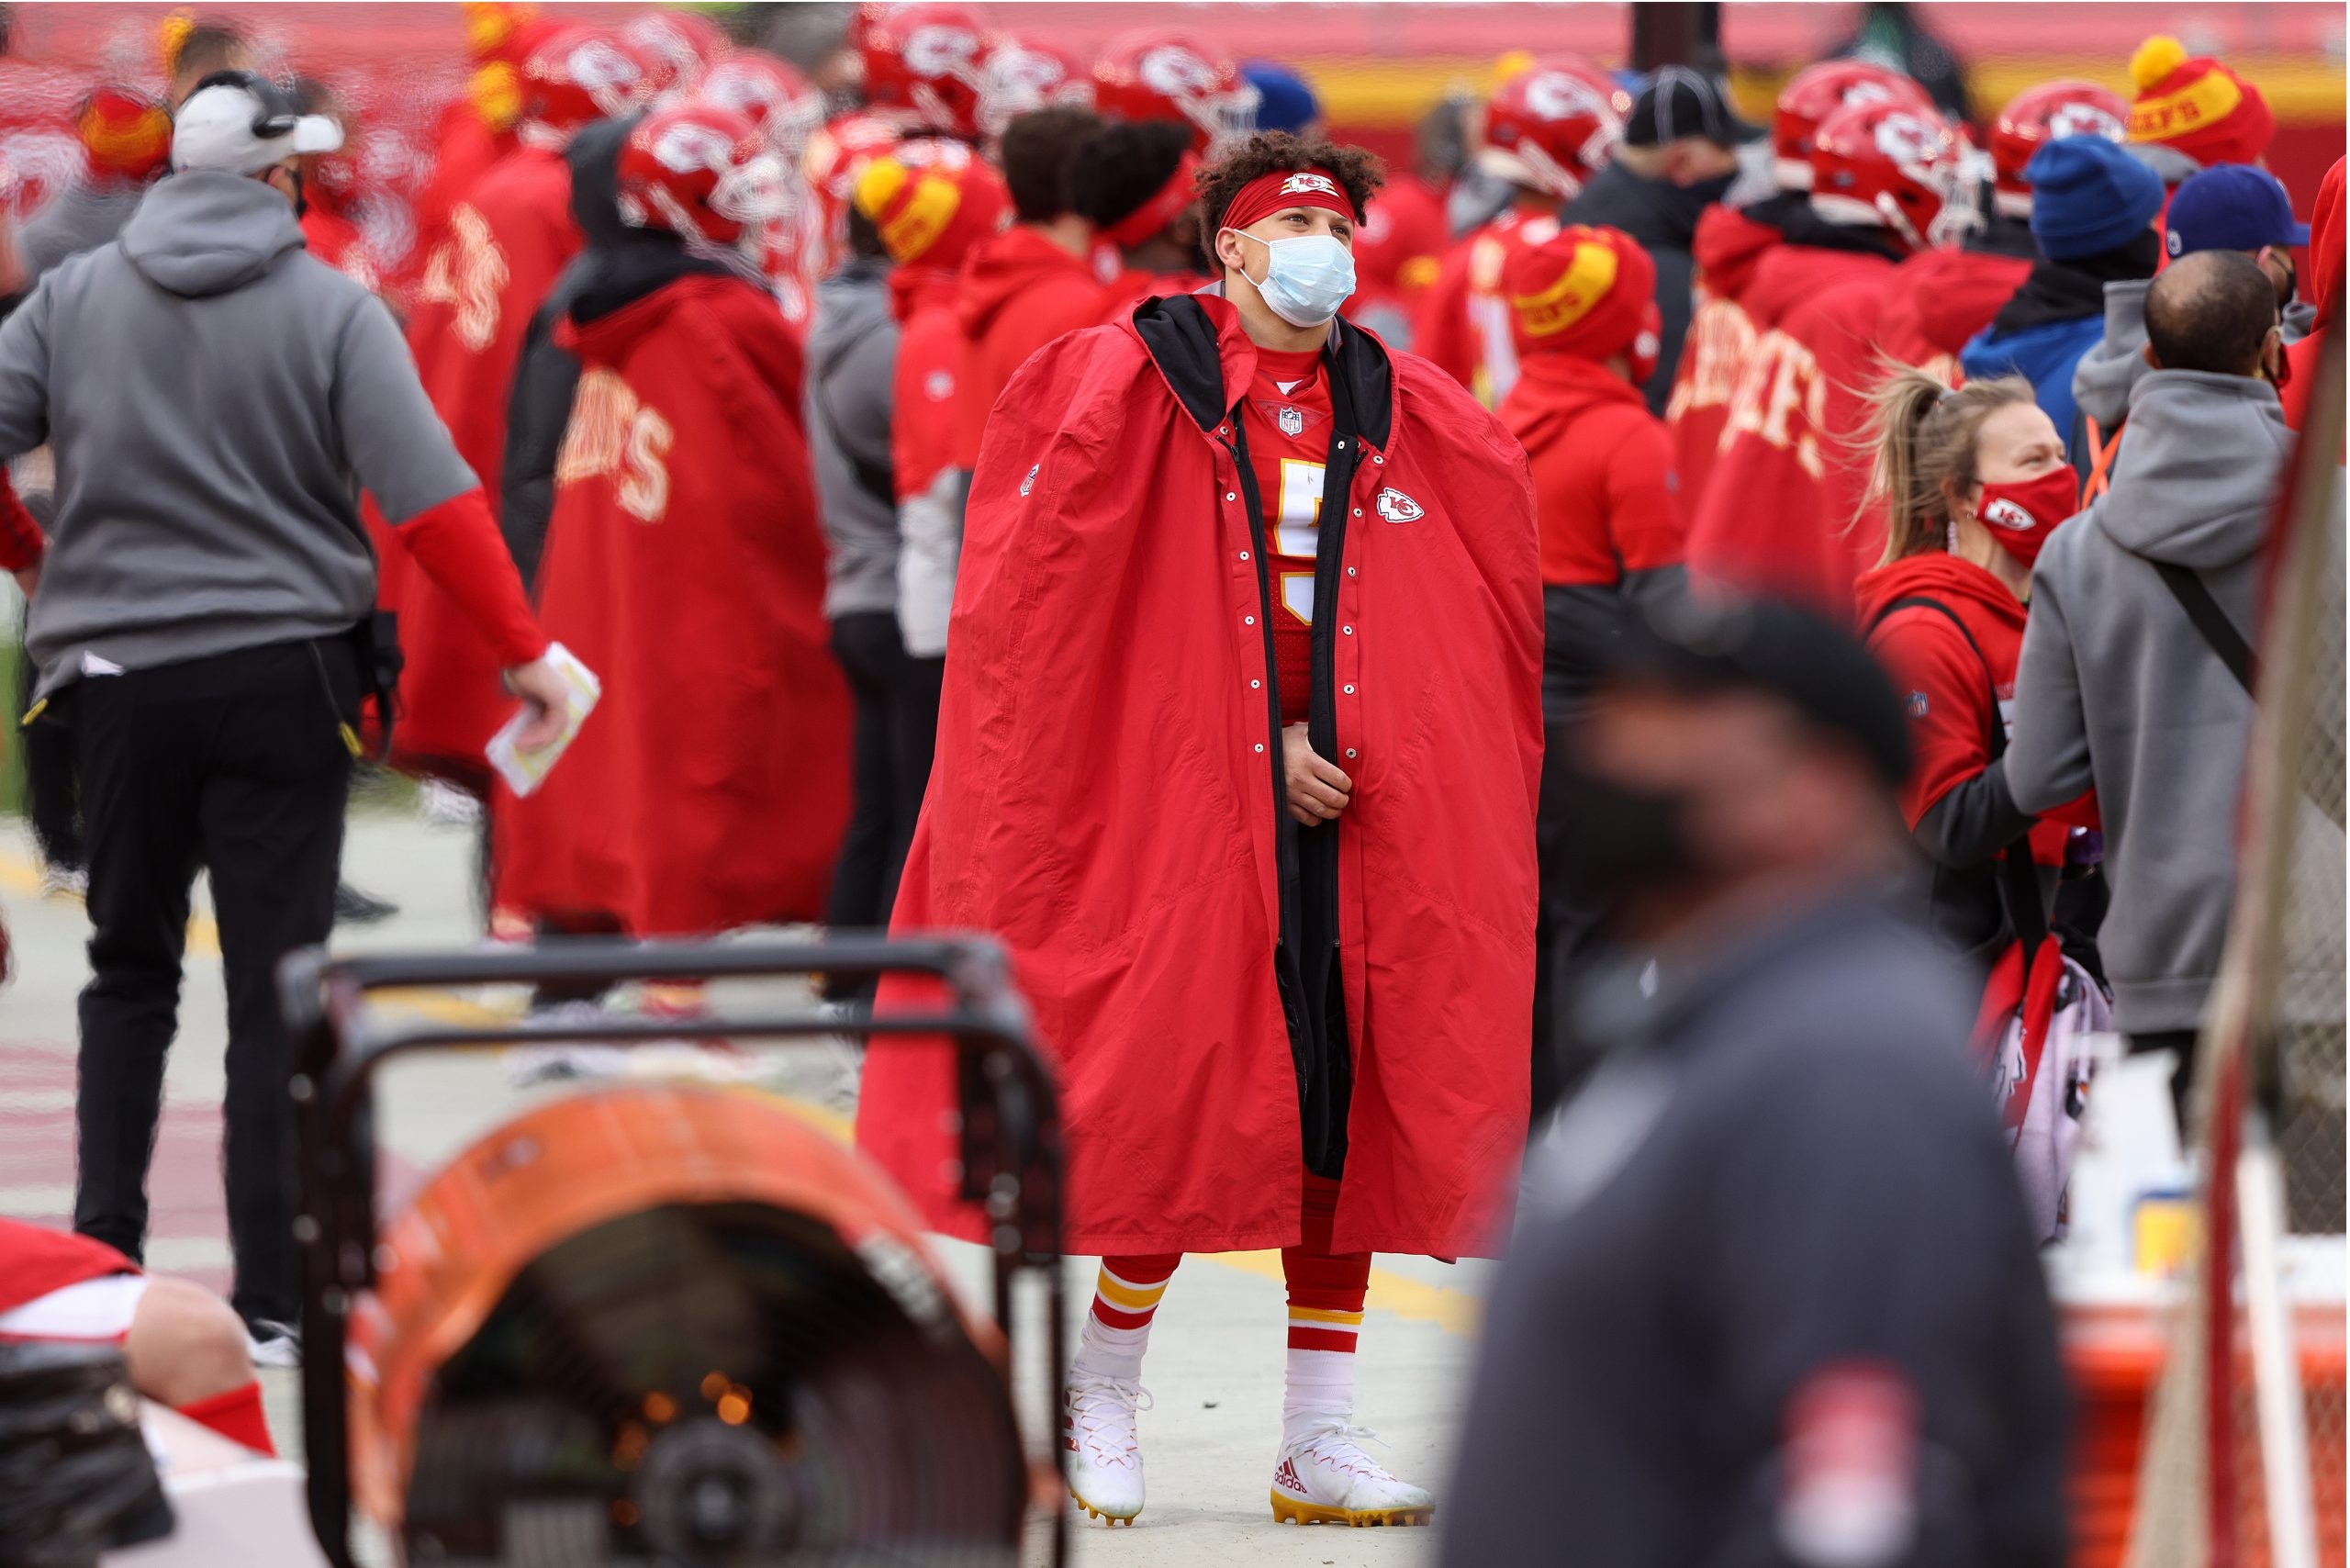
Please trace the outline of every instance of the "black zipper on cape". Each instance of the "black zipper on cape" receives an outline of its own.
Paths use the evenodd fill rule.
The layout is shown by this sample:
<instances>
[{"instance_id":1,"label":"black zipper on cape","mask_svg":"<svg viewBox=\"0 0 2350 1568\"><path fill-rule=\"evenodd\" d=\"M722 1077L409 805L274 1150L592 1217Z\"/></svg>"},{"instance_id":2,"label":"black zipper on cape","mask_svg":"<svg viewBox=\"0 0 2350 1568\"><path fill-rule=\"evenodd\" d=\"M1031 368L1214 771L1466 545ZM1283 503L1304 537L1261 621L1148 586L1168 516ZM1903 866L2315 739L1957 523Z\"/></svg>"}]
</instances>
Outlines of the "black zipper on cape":
<instances>
[{"instance_id":1,"label":"black zipper on cape","mask_svg":"<svg viewBox=\"0 0 2350 1568\"><path fill-rule=\"evenodd\" d=\"M1221 423L1233 433L1223 442L1234 461L1250 529L1267 679L1267 718L1281 903L1281 931L1299 935L1300 946L1276 945L1276 974L1292 1041L1323 1048L1318 1076L1311 1059L1297 1062L1304 1161L1316 1174L1335 1178L1344 1170L1347 1113L1351 1095L1351 1041L1340 980L1336 822L1304 829L1287 816L1281 696L1271 618L1279 608L1270 589L1267 521L1244 433L1248 389L1243 389ZM1350 389L1343 382L1333 346L1323 355L1334 406L1330 443L1326 458L1317 540L1315 614L1310 632L1308 736L1318 756L1337 758L1334 666L1343 557L1352 481L1361 447ZM1323 992L1319 1008L1305 1005L1311 989ZM1309 857L1319 875L1306 874ZM1322 1023L1318 1043L1312 1020ZM1318 1077L1321 1094L1310 1092Z\"/></svg>"}]
</instances>

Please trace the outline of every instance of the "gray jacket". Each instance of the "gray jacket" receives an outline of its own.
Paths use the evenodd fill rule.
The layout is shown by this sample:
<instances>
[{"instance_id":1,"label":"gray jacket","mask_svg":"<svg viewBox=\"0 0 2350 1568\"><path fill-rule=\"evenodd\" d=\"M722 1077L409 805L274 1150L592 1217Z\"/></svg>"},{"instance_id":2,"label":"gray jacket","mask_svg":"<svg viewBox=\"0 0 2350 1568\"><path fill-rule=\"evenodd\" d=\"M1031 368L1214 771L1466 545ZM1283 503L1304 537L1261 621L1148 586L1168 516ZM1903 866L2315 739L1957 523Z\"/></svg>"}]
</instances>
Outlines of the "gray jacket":
<instances>
[{"instance_id":1,"label":"gray jacket","mask_svg":"<svg viewBox=\"0 0 2350 1568\"><path fill-rule=\"evenodd\" d=\"M2006 776L2019 808L2038 814L2096 786L2113 902L2098 941L2115 992L2117 1026L2132 1034L2197 1027L2220 960L2234 888L2236 816L2254 704L2199 635L2150 563L2166 561L2196 570L2229 619L2255 643L2259 548L2291 442L2275 389L2258 379L2188 371L2148 371L2134 387L2109 493L2053 534L2037 563L2017 683Z\"/></svg>"},{"instance_id":2,"label":"gray jacket","mask_svg":"<svg viewBox=\"0 0 2350 1568\"><path fill-rule=\"evenodd\" d=\"M2076 403L2084 418L2096 420L2109 439L2126 416L2132 389L2150 370L2142 353L2148 339L2143 323L2143 302L2152 279L2134 279L2108 282L2104 286L2104 338L2086 353L2076 365L2072 385ZM2074 432L2062 432L2070 441Z\"/></svg>"},{"instance_id":3,"label":"gray jacket","mask_svg":"<svg viewBox=\"0 0 2350 1568\"><path fill-rule=\"evenodd\" d=\"M58 194L20 228L18 241L26 270L26 283L28 287L64 260L116 240L149 186L130 181L111 180L74 185Z\"/></svg>"},{"instance_id":4,"label":"gray jacket","mask_svg":"<svg viewBox=\"0 0 2350 1568\"><path fill-rule=\"evenodd\" d=\"M809 334L806 420L829 556L824 611L829 619L857 612L893 612L897 608L901 543L891 470L891 393L899 332L890 310L887 267L869 259L855 259L818 285L814 325Z\"/></svg>"},{"instance_id":5,"label":"gray jacket","mask_svg":"<svg viewBox=\"0 0 2350 1568\"><path fill-rule=\"evenodd\" d=\"M368 614L375 599L375 567L356 505L363 486L394 526L477 485L420 387L413 362L386 307L362 286L309 256L285 199L260 182L208 170L178 174L153 185L117 242L70 259L50 273L0 330L0 459L50 442L55 457L57 515L27 639L45 691L79 677L88 655L129 669L173 664L256 645L342 632Z\"/></svg>"}]
</instances>

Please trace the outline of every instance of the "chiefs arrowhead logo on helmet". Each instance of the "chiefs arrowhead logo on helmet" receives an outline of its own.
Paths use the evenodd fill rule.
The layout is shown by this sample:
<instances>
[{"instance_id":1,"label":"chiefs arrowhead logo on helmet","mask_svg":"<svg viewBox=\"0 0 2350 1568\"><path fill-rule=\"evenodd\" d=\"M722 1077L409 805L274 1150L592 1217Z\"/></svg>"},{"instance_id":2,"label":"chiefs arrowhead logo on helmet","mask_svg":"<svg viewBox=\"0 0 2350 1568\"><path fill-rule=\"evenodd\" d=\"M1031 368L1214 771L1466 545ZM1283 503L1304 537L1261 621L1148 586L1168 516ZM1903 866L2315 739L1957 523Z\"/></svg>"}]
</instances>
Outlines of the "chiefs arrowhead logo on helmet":
<instances>
[{"instance_id":1,"label":"chiefs arrowhead logo on helmet","mask_svg":"<svg viewBox=\"0 0 2350 1568\"><path fill-rule=\"evenodd\" d=\"M1425 510L1414 498L1395 488L1389 487L1380 490L1375 500L1375 508L1381 517L1391 523L1403 523L1416 521L1425 516Z\"/></svg>"},{"instance_id":2,"label":"chiefs arrowhead logo on helmet","mask_svg":"<svg viewBox=\"0 0 2350 1568\"><path fill-rule=\"evenodd\" d=\"M1556 120L1572 118L1579 115L1613 118L1611 107L1586 85L1570 74L1561 72L1543 72L1533 76L1523 85L1527 107L1541 118Z\"/></svg>"},{"instance_id":3,"label":"chiefs arrowhead logo on helmet","mask_svg":"<svg viewBox=\"0 0 2350 1568\"><path fill-rule=\"evenodd\" d=\"M907 36L901 53L907 64L920 76L955 76L971 71L981 49L977 36L958 27L934 25L918 28Z\"/></svg>"},{"instance_id":4,"label":"chiefs arrowhead logo on helmet","mask_svg":"<svg viewBox=\"0 0 2350 1568\"><path fill-rule=\"evenodd\" d=\"M2053 140L2076 135L2094 135L2114 142L2122 142L2126 138L2126 128L2122 121L2101 106L2093 103L2071 102L2060 106L2047 118L2048 140Z\"/></svg>"},{"instance_id":5,"label":"chiefs arrowhead logo on helmet","mask_svg":"<svg viewBox=\"0 0 2350 1568\"><path fill-rule=\"evenodd\" d=\"M1137 63L1136 74L1144 84L1155 91L1177 98L1211 94L1216 91L1220 82L1215 69L1188 48L1168 45L1148 50Z\"/></svg>"},{"instance_id":6,"label":"chiefs arrowhead logo on helmet","mask_svg":"<svg viewBox=\"0 0 2350 1568\"><path fill-rule=\"evenodd\" d=\"M667 126L654 141L650 151L656 162L672 172L682 174L696 170L723 171L731 165L734 140L715 127L683 120Z\"/></svg>"},{"instance_id":7,"label":"chiefs arrowhead logo on helmet","mask_svg":"<svg viewBox=\"0 0 2350 1568\"><path fill-rule=\"evenodd\" d=\"M1908 114L1891 114L1882 118L1874 128L1874 140L1879 151L1897 165L1918 165L1933 162L1942 149L1942 139L1920 118Z\"/></svg>"}]
</instances>

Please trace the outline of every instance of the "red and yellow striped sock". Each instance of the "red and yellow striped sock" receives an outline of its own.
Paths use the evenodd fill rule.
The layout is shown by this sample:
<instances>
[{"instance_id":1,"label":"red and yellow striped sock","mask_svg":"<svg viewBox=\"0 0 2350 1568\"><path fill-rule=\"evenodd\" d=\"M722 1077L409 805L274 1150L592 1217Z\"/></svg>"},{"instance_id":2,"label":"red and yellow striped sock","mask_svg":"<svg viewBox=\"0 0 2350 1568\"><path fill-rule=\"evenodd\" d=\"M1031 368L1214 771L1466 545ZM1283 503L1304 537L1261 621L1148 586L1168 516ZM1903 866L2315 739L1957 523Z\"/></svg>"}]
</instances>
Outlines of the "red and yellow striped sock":
<instances>
[{"instance_id":1,"label":"red and yellow striped sock","mask_svg":"<svg viewBox=\"0 0 2350 1568\"><path fill-rule=\"evenodd\" d=\"M1282 1250L1283 1268L1288 1292L1288 1344L1283 1416L1285 1441L1294 1441L1318 1422L1333 1417L1345 1421L1352 1416L1357 1345L1372 1257L1369 1252L1338 1255L1329 1250L1338 1183L1309 1174L1305 1179L1301 1245Z\"/></svg>"},{"instance_id":2,"label":"red and yellow striped sock","mask_svg":"<svg viewBox=\"0 0 2350 1568\"><path fill-rule=\"evenodd\" d=\"M1076 1371L1127 1380L1137 1378L1155 1311L1182 1254L1169 1254L1104 1258L1092 1303L1082 1326L1075 1364Z\"/></svg>"}]
</instances>

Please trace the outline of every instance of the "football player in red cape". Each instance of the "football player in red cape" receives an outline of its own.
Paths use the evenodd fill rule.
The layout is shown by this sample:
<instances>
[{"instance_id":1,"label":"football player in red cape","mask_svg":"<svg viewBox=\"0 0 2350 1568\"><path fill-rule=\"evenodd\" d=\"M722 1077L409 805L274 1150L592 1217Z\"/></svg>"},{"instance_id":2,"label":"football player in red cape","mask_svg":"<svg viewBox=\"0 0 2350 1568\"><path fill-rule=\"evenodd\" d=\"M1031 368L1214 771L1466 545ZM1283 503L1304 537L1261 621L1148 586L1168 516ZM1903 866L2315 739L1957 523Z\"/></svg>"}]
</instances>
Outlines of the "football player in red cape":
<instances>
[{"instance_id":1,"label":"football player in red cape","mask_svg":"<svg viewBox=\"0 0 2350 1568\"><path fill-rule=\"evenodd\" d=\"M1065 1394L1069 1480L1090 1513L1131 1520L1145 1496L1135 1419L1144 1345L1158 1299L1183 1252L1282 1248L1290 1305L1284 1429L1270 1476L1274 1516L1301 1522L1427 1523L1432 1500L1366 1455L1353 1417L1353 1357L1372 1251L1485 1256L1500 1242L1528 1107L1543 632L1532 482L1518 445L1452 378L1336 317L1353 287L1350 243L1379 176L1365 152L1269 132L1244 141L1201 174L1201 208L1224 293L1144 299L1118 321L1063 336L1028 360L996 407L976 470L953 615L936 765L901 886L895 930L980 929L1001 935L1058 1064L1068 1150L1067 1245L1105 1260ZM951 1066L943 1053L868 1058L857 1133L945 1231L978 1238L983 1215L956 1201L946 1132ZM909 991L885 983L876 1007L903 1006Z\"/></svg>"}]
</instances>

